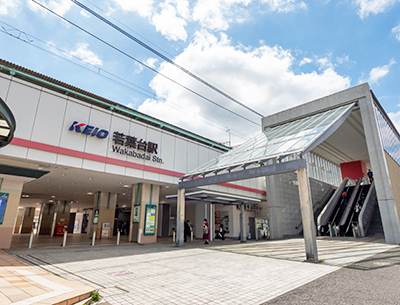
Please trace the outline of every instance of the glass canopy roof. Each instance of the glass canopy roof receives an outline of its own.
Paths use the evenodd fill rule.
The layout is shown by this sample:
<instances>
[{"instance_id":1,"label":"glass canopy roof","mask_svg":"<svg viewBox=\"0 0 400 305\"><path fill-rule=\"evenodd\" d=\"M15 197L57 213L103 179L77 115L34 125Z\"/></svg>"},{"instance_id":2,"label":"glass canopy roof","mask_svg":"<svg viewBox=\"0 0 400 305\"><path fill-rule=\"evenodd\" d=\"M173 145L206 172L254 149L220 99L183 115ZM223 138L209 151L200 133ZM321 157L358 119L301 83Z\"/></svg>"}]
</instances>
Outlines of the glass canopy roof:
<instances>
[{"instance_id":1,"label":"glass canopy roof","mask_svg":"<svg viewBox=\"0 0 400 305\"><path fill-rule=\"evenodd\" d=\"M280 125L268 128L262 133L239 146L211 160L185 175L184 177L196 176L201 175L205 176L209 173L225 170L230 170L240 166L253 164L257 163L261 165L267 160L274 158L283 158L292 154L308 152L308 148L314 144L328 129L341 119L345 119L349 115L355 104L350 104L306 117ZM335 129L339 127L340 123Z\"/></svg>"}]
</instances>

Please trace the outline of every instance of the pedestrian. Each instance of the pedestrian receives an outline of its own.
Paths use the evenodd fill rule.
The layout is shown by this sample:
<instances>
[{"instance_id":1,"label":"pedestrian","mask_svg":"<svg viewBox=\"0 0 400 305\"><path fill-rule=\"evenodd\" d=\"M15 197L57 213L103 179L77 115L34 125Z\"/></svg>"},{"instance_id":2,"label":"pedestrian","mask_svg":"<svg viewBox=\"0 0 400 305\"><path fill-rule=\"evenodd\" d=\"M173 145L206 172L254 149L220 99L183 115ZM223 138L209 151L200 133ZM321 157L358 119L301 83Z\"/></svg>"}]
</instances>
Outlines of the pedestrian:
<instances>
[{"instance_id":1,"label":"pedestrian","mask_svg":"<svg viewBox=\"0 0 400 305\"><path fill-rule=\"evenodd\" d=\"M225 236L225 231L223 227L223 223L222 225L221 223L218 231L217 236L219 239L225 240L224 234Z\"/></svg>"},{"instance_id":2,"label":"pedestrian","mask_svg":"<svg viewBox=\"0 0 400 305\"><path fill-rule=\"evenodd\" d=\"M209 225L206 218L205 220L204 218L203 227L203 236L204 244L208 244L209 242Z\"/></svg>"},{"instance_id":3,"label":"pedestrian","mask_svg":"<svg viewBox=\"0 0 400 305\"><path fill-rule=\"evenodd\" d=\"M367 173L370 183L374 182L373 181L373 172L369 169L368 168L368 173Z\"/></svg>"},{"instance_id":4,"label":"pedestrian","mask_svg":"<svg viewBox=\"0 0 400 305\"><path fill-rule=\"evenodd\" d=\"M348 197L346 192L343 192L342 195L343 204L346 205L347 205L348 201Z\"/></svg>"},{"instance_id":5,"label":"pedestrian","mask_svg":"<svg viewBox=\"0 0 400 305\"><path fill-rule=\"evenodd\" d=\"M188 219L185 223L184 221L184 242L187 242L187 237L190 236L191 231L190 228L189 224L189 220Z\"/></svg>"}]
</instances>

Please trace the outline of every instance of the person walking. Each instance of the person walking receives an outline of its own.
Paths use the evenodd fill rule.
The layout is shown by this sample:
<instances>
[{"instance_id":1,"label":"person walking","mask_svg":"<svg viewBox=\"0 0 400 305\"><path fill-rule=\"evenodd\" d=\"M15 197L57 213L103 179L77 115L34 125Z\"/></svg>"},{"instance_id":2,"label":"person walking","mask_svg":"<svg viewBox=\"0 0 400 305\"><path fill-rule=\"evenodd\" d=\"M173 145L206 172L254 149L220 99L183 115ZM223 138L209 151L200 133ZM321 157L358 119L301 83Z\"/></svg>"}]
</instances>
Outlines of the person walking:
<instances>
[{"instance_id":1,"label":"person walking","mask_svg":"<svg viewBox=\"0 0 400 305\"><path fill-rule=\"evenodd\" d=\"M189 221L188 219L185 223L184 221L184 242L187 242L187 237L191 235L191 230L189 225Z\"/></svg>"},{"instance_id":2,"label":"person walking","mask_svg":"<svg viewBox=\"0 0 400 305\"><path fill-rule=\"evenodd\" d=\"M369 169L368 168L368 173L367 174L371 184L372 184L373 180L373 172Z\"/></svg>"},{"instance_id":3,"label":"person walking","mask_svg":"<svg viewBox=\"0 0 400 305\"><path fill-rule=\"evenodd\" d=\"M209 225L206 218L205 220L204 218L203 227L203 236L204 244L208 244L209 242Z\"/></svg>"}]
</instances>

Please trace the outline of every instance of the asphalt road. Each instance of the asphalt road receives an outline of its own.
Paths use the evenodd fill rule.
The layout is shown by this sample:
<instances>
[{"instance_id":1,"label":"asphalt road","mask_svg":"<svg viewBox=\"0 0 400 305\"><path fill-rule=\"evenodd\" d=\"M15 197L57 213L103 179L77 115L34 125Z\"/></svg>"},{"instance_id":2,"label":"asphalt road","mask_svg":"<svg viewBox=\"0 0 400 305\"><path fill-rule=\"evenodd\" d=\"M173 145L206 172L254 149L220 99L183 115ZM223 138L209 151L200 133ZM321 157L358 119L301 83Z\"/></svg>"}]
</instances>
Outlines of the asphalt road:
<instances>
[{"instance_id":1,"label":"asphalt road","mask_svg":"<svg viewBox=\"0 0 400 305\"><path fill-rule=\"evenodd\" d=\"M280 296L270 301L262 305L301 304L333 304L337 305L342 304L400 304L400 246L392 249L338 270Z\"/></svg>"}]
</instances>

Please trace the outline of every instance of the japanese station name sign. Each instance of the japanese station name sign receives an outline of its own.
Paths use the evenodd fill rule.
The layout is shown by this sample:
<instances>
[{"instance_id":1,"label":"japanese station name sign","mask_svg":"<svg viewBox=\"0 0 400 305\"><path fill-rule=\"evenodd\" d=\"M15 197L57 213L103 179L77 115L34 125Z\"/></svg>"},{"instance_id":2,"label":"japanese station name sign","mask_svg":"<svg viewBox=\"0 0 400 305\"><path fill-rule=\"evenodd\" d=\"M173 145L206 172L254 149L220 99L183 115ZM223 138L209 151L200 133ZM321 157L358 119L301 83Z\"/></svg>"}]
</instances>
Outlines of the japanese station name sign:
<instances>
[{"instance_id":1,"label":"japanese station name sign","mask_svg":"<svg viewBox=\"0 0 400 305\"><path fill-rule=\"evenodd\" d=\"M164 164L163 160L158 155L158 144L150 141L143 140L143 138L139 139L139 137L134 136L114 131L112 137L112 152L128 156L153 162L155 163ZM74 121L69 128L69 130L87 136L96 137L100 139L104 139L108 137L109 131L95 126L89 125L85 123L79 123L78 121Z\"/></svg>"}]
</instances>

